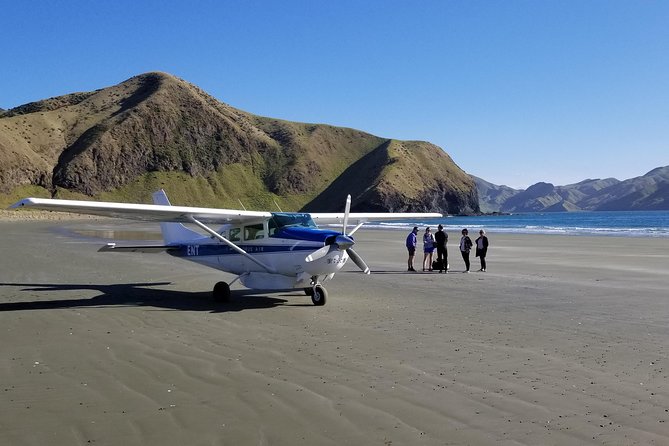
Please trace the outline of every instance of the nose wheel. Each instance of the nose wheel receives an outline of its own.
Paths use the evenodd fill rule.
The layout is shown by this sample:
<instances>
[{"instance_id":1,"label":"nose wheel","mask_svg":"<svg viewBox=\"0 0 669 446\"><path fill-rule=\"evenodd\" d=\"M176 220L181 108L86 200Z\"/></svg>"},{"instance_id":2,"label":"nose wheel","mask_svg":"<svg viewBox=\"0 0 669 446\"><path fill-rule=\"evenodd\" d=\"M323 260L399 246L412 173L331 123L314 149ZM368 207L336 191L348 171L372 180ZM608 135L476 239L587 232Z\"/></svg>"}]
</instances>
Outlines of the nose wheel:
<instances>
[{"instance_id":1,"label":"nose wheel","mask_svg":"<svg viewBox=\"0 0 669 446\"><path fill-rule=\"evenodd\" d=\"M316 306L321 306L325 305L327 298L327 291L322 285L318 284L311 287L304 289L305 293L311 297L312 303Z\"/></svg>"},{"instance_id":2,"label":"nose wheel","mask_svg":"<svg viewBox=\"0 0 669 446\"><path fill-rule=\"evenodd\" d=\"M214 287L212 294L214 301L219 302L229 302L231 293L230 290L230 286L225 282L218 282Z\"/></svg>"}]
</instances>

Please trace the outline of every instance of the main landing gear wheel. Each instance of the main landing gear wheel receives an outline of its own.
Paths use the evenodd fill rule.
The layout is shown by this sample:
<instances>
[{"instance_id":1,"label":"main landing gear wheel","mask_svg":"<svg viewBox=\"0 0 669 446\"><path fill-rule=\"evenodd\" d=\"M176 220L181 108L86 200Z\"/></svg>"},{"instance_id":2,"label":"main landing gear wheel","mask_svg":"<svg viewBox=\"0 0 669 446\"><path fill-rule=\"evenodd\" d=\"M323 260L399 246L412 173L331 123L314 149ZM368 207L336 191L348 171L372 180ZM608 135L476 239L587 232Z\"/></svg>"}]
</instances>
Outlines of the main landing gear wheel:
<instances>
[{"instance_id":1,"label":"main landing gear wheel","mask_svg":"<svg viewBox=\"0 0 669 446\"><path fill-rule=\"evenodd\" d=\"M310 294L312 302L316 306L321 306L325 304L327 299L327 292L324 287L320 286L321 285L317 285L313 287L313 288Z\"/></svg>"},{"instance_id":2,"label":"main landing gear wheel","mask_svg":"<svg viewBox=\"0 0 669 446\"><path fill-rule=\"evenodd\" d=\"M218 302L228 302L231 294L229 285L225 282L218 282L214 287L212 294L214 300Z\"/></svg>"}]
</instances>

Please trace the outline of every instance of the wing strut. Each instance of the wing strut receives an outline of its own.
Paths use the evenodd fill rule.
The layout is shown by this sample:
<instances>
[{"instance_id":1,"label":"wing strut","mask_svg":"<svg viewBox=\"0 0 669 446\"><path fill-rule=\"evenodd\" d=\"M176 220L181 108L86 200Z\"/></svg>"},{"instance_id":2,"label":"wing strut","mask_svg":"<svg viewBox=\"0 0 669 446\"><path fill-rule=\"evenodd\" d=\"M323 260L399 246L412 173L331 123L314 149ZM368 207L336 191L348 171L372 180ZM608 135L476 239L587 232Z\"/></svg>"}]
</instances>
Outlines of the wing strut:
<instances>
[{"instance_id":1,"label":"wing strut","mask_svg":"<svg viewBox=\"0 0 669 446\"><path fill-rule=\"evenodd\" d=\"M276 273L276 271L263 263L249 254L238 246L232 242L228 240L220 234L215 231L199 221L189 214L187 217L191 222L195 224L199 227L237 252L260 266L270 273Z\"/></svg>"}]
</instances>

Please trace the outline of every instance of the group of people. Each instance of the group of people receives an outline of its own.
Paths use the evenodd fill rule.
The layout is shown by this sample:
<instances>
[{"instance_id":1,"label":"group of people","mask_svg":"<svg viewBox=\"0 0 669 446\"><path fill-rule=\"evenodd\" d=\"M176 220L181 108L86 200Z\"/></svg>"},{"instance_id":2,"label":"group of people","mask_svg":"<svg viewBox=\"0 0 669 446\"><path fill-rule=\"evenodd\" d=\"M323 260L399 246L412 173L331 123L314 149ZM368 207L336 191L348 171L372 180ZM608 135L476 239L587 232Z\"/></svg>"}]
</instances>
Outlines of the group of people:
<instances>
[{"instance_id":1,"label":"group of people","mask_svg":"<svg viewBox=\"0 0 669 446\"><path fill-rule=\"evenodd\" d=\"M423 271L432 271L437 268L440 273L449 272L448 254L447 250L448 234L443 230L443 226L439 223L436 233L432 233L430 227L426 227L423 237L423 250L424 254L423 263ZM470 250L476 245L475 255L480 259L481 267L479 271L486 272L486 258L489 241L482 228L479 232L479 236L473 243L468 234L468 230L465 228L461 230L462 236L460 240L459 248L466 267L465 273L470 273ZM406 242L406 246L409 254L408 263L408 271L415 272L414 261L418 239L419 227L414 227L407 237ZM437 259L433 262L433 255L435 248L437 252Z\"/></svg>"}]
</instances>

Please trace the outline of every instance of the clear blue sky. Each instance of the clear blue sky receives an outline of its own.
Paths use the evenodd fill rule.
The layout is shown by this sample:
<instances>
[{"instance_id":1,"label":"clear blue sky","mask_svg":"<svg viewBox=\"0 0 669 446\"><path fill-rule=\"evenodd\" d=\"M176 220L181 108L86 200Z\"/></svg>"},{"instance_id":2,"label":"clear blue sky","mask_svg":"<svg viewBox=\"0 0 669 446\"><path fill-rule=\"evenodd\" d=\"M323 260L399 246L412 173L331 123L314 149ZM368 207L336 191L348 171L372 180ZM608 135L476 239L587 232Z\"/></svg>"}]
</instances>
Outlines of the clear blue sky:
<instances>
[{"instance_id":1,"label":"clear blue sky","mask_svg":"<svg viewBox=\"0 0 669 446\"><path fill-rule=\"evenodd\" d=\"M303 122L325 123L359 129L382 137L429 141L445 149L461 168L494 183L523 188L541 180L563 185L589 178L632 178L669 163L669 1L566 0L414 1L405 0L155 1L127 0L101 1L66 1L0 0L0 108L6 109L35 100L113 85L145 71L165 71L194 83L223 102L255 114Z\"/></svg>"}]
</instances>

